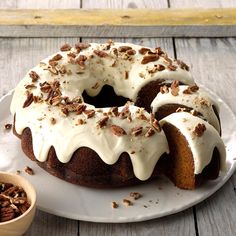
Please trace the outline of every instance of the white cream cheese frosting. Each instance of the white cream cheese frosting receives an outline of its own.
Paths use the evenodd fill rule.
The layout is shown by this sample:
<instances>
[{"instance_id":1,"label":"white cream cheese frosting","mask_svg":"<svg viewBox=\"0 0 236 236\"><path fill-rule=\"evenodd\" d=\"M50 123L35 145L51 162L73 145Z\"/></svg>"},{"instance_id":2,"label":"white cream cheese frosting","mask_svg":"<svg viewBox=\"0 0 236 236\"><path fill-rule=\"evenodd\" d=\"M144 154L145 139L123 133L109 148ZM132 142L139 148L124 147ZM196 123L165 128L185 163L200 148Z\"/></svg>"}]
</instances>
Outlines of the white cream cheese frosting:
<instances>
[{"instance_id":1,"label":"white cream cheese frosting","mask_svg":"<svg viewBox=\"0 0 236 236\"><path fill-rule=\"evenodd\" d=\"M225 166L226 154L225 147L223 142L215 128L207 122L200 118L196 116L191 115L190 113L184 112L177 112L179 113L174 113L164 118L160 122L162 127L166 122L176 127L186 139L191 150L193 156L194 162L194 174L200 174L204 168L210 163L213 153L215 146L218 150L220 155L220 160L221 170L225 170ZM201 136L196 135L194 131L199 124L205 126L205 129Z\"/></svg>"},{"instance_id":2,"label":"white cream cheese frosting","mask_svg":"<svg viewBox=\"0 0 236 236\"><path fill-rule=\"evenodd\" d=\"M189 87L186 85L179 85L179 89L178 93L174 95L172 94L171 89L167 90L163 93L159 92L153 101L151 105L152 109L152 111L154 114L159 111L157 110L161 107L168 104L176 104L183 105L187 107L191 108L201 114L203 118L211 124L220 134L220 123L218 118L213 108L213 106L215 107L218 113L219 113L219 109L218 105L210 96L204 89L200 88L197 90L193 92L187 92Z\"/></svg>"}]
</instances>

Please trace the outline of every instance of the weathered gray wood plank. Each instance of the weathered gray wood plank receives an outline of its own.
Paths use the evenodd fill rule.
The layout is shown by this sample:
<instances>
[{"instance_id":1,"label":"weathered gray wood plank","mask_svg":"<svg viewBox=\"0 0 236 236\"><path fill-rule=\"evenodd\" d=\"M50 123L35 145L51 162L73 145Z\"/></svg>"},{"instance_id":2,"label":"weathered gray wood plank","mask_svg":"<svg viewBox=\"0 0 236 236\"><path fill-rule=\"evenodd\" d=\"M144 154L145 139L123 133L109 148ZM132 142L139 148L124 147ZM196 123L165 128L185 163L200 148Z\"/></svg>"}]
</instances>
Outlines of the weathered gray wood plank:
<instances>
[{"instance_id":1,"label":"weathered gray wood plank","mask_svg":"<svg viewBox=\"0 0 236 236\"><path fill-rule=\"evenodd\" d=\"M103 9L89 10L11 10L0 10L0 37L59 37L62 35L69 37L104 37L105 34L108 37L198 37L227 37L236 36L236 29L235 22L236 8L231 8L225 9L221 8L215 9L203 9L199 9L165 10L142 9L134 10L116 10L112 9L108 11Z\"/></svg>"}]
</instances>

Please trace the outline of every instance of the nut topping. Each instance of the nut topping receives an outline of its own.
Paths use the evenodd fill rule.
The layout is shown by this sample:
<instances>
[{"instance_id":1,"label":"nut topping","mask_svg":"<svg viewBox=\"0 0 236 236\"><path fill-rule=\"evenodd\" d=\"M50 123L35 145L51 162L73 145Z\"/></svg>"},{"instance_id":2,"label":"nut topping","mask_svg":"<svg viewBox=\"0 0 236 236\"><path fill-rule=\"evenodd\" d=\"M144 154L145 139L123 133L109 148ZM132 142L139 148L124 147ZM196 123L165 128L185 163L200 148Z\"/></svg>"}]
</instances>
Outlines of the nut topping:
<instances>
[{"instance_id":1,"label":"nut topping","mask_svg":"<svg viewBox=\"0 0 236 236\"><path fill-rule=\"evenodd\" d=\"M206 129L206 126L203 124L199 123L194 129L193 134L199 137L201 137Z\"/></svg>"},{"instance_id":2,"label":"nut topping","mask_svg":"<svg viewBox=\"0 0 236 236\"><path fill-rule=\"evenodd\" d=\"M188 86L189 87L182 92L185 94L191 94L198 91L199 89L199 87L195 84L196 85Z\"/></svg>"},{"instance_id":3,"label":"nut topping","mask_svg":"<svg viewBox=\"0 0 236 236\"><path fill-rule=\"evenodd\" d=\"M57 54L49 61L58 61L62 59L62 55L61 54Z\"/></svg>"},{"instance_id":4,"label":"nut topping","mask_svg":"<svg viewBox=\"0 0 236 236\"><path fill-rule=\"evenodd\" d=\"M155 134L155 130L153 128L149 128L147 132L145 133L145 137L150 137L154 135Z\"/></svg>"},{"instance_id":5,"label":"nut topping","mask_svg":"<svg viewBox=\"0 0 236 236\"><path fill-rule=\"evenodd\" d=\"M39 76L35 71L31 71L29 74L29 76L31 77L33 84L35 81L36 83L39 78Z\"/></svg>"},{"instance_id":6,"label":"nut topping","mask_svg":"<svg viewBox=\"0 0 236 236\"><path fill-rule=\"evenodd\" d=\"M106 52L98 50L94 50L94 53L98 56L102 58L109 56L108 55Z\"/></svg>"},{"instance_id":7,"label":"nut topping","mask_svg":"<svg viewBox=\"0 0 236 236\"><path fill-rule=\"evenodd\" d=\"M129 50L132 50L132 47L128 46L120 46L118 49L119 52L125 52Z\"/></svg>"},{"instance_id":8,"label":"nut topping","mask_svg":"<svg viewBox=\"0 0 236 236\"><path fill-rule=\"evenodd\" d=\"M143 130L143 127L139 126L137 127L135 127L131 129L131 134L135 136L137 136L141 134Z\"/></svg>"},{"instance_id":9,"label":"nut topping","mask_svg":"<svg viewBox=\"0 0 236 236\"><path fill-rule=\"evenodd\" d=\"M30 106L33 101L33 94L28 92L27 95L27 97L23 105L23 108L25 108L29 106Z\"/></svg>"},{"instance_id":10,"label":"nut topping","mask_svg":"<svg viewBox=\"0 0 236 236\"><path fill-rule=\"evenodd\" d=\"M117 136L121 136L126 135L126 133L124 129L119 126L115 125L111 125L110 129L113 134Z\"/></svg>"},{"instance_id":11,"label":"nut topping","mask_svg":"<svg viewBox=\"0 0 236 236\"><path fill-rule=\"evenodd\" d=\"M112 208L118 208L120 206L115 202L113 200L112 204Z\"/></svg>"},{"instance_id":12,"label":"nut topping","mask_svg":"<svg viewBox=\"0 0 236 236\"><path fill-rule=\"evenodd\" d=\"M148 48L141 48L139 51L139 53L143 55L146 54L146 53L152 51Z\"/></svg>"},{"instance_id":13,"label":"nut topping","mask_svg":"<svg viewBox=\"0 0 236 236\"><path fill-rule=\"evenodd\" d=\"M83 111L83 113L86 117L88 119L94 117L95 113L95 110L94 110L90 109L92 110L87 110Z\"/></svg>"},{"instance_id":14,"label":"nut topping","mask_svg":"<svg viewBox=\"0 0 236 236\"><path fill-rule=\"evenodd\" d=\"M172 82L171 87L171 93L173 96L177 96L179 91L179 81L176 80Z\"/></svg>"},{"instance_id":15,"label":"nut topping","mask_svg":"<svg viewBox=\"0 0 236 236\"><path fill-rule=\"evenodd\" d=\"M108 116L105 116L97 122L97 127L101 128L105 126L106 126L107 122L109 118Z\"/></svg>"},{"instance_id":16,"label":"nut topping","mask_svg":"<svg viewBox=\"0 0 236 236\"><path fill-rule=\"evenodd\" d=\"M72 47L68 44L67 43L65 44L62 46L61 46L60 50L63 51L70 51L70 50Z\"/></svg>"},{"instance_id":17,"label":"nut topping","mask_svg":"<svg viewBox=\"0 0 236 236\"><path fill-rule=\"evenodd\" d=\"M159 58L160 57L156 54L151 54L153 55L144 56L141 62L141 64L146 64L150 62L157 61Z\"/></svg>"},{"instance_id":18,"label":"nut topping","mask_svg":"<svg viewBox=\"0 0 236 236\"><path fill-rule=\"evenodd\" d=\"M123 204L126 206L132 206L133 204L130 200L126 199L123 199Z\"/></svg>"},{"instance_id":19,"label":"nut topping","mask_svg":"<svg viewBox=\"0 0 236 236\"><path fill-rule=\"evenodd\" d=\"M7 130L11 130L12 126L12 124L5 124L5 129Z\"/></svg>"},{"instance_id":20,"label":"nut topping","mask_svg":"<svg viewBox=\"0 0 236 236\"><path fill-rule=\"evenodd\" d=\"M142 195L140 193L136 192L131 192L130 194L130 198L131 197L135 200L136 200L142 197Z\"/></svg>"},{"instance_id":21,"label":"nut topping","mask_svg":"<svg viewBox=\"0 0 236 236\"><path fill-rule=\"evenodd\" d=\"M81 50L82 50L87 48L91 46L90 44L86 43L79 43L75 44L75 47L79 53Z\"/></svg>"},{"instance_id":22,"label":"nut topping","mask_svg":"<svg viewBox=\"0 0 236 236\"><path fill-rule=\"evenodd\" d=\"M25 172L30 175L34 175L34 173L33 169L27 166L25 168Z\"/></svg>"}]
</instances>

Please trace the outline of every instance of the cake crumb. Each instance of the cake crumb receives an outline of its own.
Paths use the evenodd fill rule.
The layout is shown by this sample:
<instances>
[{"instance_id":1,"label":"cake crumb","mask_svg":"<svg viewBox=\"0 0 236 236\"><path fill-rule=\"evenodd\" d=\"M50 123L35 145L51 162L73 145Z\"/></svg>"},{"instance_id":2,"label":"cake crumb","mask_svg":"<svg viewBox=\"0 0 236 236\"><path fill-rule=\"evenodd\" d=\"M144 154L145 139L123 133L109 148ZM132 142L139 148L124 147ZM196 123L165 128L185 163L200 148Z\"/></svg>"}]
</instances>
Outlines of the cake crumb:
<instances>
[{"instance_id":1,"label":"cake crumb","mask_svg":"<svg viewBox=\"0 0 236 236\"><path fill-rule=\"evenodd\" d=\"M7 130L11 130L12 128L12 124L5 124L5 129Z\"/></svg>"},{"instance_id":2,"label":"cake crumb","mask_svg":"<svg viewBox=\"0 0 236 236\"><path fill-rule=\"evenodd\" d=\"M133 205L132 201L131 201L127 199L123 199L123 204L126 206L132 206Z\"/></svg>"},{"instance_id":3,"label":"cake crumb","mask_svg":"<svg viewBox=\"0 0 236 236\"><path fill-rule=\"evenodd\" d=\"M131 197L135 200L136 200L142 197L142 195L140 193L136 192L131 192L130 194L130 198Z\"/></svg>"},{"instance_id":4,"label":"cake crumb","mask_svg":"<svg viewBox=\"0 0 236 236\"><path fill-rule=\"evenodd\" d=\"M18 175L22 172L19 170L17 170L16 173Z\"/></svg>"},{"instance_id":5,"label":"cake crumb","mask_svg":"<svg viewBox=\"0 0 236 236\"><path fill-rule=\"evenodd\" d=\"M119 206L114 200L112 203L112 208L114 209L119 207Z\"/></svg>"},{"instance_id":6,"label":"cake crumb","mask_svg":"<svg viewBox=\"0 0 236 236\"><path fill-rule=\"evenodd\" d=\"M34 173L33 169L28 166L25 167L25 172L30 175L34 175Z\"/></svg>"}]
</instances>

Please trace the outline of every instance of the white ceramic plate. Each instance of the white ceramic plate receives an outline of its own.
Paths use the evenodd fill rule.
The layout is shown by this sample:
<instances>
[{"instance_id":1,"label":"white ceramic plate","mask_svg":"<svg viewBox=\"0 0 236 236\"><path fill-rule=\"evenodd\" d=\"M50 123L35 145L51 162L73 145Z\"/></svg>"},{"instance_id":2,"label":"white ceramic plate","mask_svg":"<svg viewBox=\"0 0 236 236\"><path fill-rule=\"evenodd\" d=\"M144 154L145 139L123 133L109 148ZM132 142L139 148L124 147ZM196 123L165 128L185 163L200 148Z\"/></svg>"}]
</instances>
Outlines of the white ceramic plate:
<instances>
[{"instance_id":1,"label":"white ceramic plate","mask_svg":"<svg viewBox=\"0 0 236 236\"><path fill-rule=\"evenodd\" d=\"M52 176L38 166L24 155L20 146L20 140L14 136L11 132L5 130L3 126L7 123L12 123L12 116L10 115L9 108L12 97L12 92L0 99L0 171L15 172L18 170L24 170L25 166L30 166L35 171L35 175L31 176L21 171L21 174L29 180L35 187L37 191L38 204L38 208L49 213L73 219L97 222L114 222L118 223L125 222L133 222L146 220L160 217L179 212L196 204L202 201L211 195L223 185L235 171L236 167L236 149L235 145L236 137L236 119L234 115L227 105L220 99L214 95L219 102L221 110L220 114L223 132L222 136L226 145L227 153L227 172L221 174L217 180L207 182L201 187L193 191L181 190L173 186L171 182L164 177L155 181L132 187L116 189L108 189L102 190L76 186L63 181ZM133 203L135 205L127 207L122 204L122 199L128 198L129 193L134 191L140 193L144 196ZM110 203L113 201L119 202L119 208L113 210Z\"/></svg>"}]
</instances>

